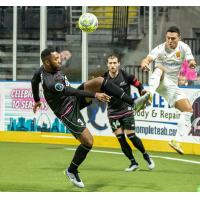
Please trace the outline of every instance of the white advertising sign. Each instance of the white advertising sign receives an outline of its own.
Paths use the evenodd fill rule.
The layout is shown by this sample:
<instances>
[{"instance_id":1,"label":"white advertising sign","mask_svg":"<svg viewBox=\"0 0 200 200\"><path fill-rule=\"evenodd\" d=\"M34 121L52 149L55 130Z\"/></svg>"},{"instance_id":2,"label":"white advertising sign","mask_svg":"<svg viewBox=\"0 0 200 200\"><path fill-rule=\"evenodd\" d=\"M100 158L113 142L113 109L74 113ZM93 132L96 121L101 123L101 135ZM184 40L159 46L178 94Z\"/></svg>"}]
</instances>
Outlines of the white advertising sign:
<instances>
[{"instance_id":1,"label":"white advertising sign","mask_svg":"<svg viewBox=\"0 0 200 200\"><path fill-rule=\"evenodd\" d=\"M41 94L42 107L35 115L32 110L34 102L33 100L30 82L0 82L0 87L1 91L0 98L1 103L0 106L0 130L17 131L44 132L69 133L68 129L59 121L49 108L42 94L42 89ZM135 114L136 126L136 132L139 137L146 139L165 140L169 140L177 134L177 124L180 119L180 112L173 108L169 108L169 106L162 96L156 93L153 97L152 105L141 111ZM107 115L106 104L100 103L95 100L93 104L82 111L83 114L88 127L93 135L113 136L108 120ZM191 120L192 124L192 128L189 134L183 137L183 142L200 143L200 92L198 89L184 88L186 94L193 106L194 112ZM133 96L137 96L136 90L132 89ZM79 84L72 84L72 86L76 88Z\"/></svg>"}]
</instances>

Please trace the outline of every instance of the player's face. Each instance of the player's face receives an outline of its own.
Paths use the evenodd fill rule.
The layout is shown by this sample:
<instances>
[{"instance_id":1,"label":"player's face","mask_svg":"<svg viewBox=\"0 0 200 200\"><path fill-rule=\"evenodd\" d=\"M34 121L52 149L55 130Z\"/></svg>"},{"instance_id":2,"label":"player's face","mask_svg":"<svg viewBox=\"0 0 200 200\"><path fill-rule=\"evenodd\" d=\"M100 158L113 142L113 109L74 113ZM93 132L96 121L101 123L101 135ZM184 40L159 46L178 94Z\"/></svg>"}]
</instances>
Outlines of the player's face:
<instances>
[{"instance_id":1,"label":"player's face","mask_svg":"<svg viewBox=\"0 0 200 200\"><path fill-rule=\"evenodd\" d=\"M180 35L179 37L178 33L172 32L167 32L166 35L166 42L167 48L174 49L177 47L178 43L180 40Z\"/></svg>"},{"instance_id":2,"label":"player's face","mask_svg":"<svg viewBox=\"0 0 200 200\"><path fill-rule=\"evenodd\" d=\"M112 58L108 58L107 64L109 72L113 74L116 74L117 73L119 69L120 63L118 60L118 58L114 57Z\"/></svg>"},{"instance_id":3,"label":"player's face","mask_svg":"<svg viewBox=\"0 0 200 200\"><path fill-rule=\"evenodd\" d=\"M61 61L60 54L58 52L55 52L51 53L51 55L49 59L51 69L53 70L51 71L56 71L61 70Z\"/></svg>"}]
</instances>

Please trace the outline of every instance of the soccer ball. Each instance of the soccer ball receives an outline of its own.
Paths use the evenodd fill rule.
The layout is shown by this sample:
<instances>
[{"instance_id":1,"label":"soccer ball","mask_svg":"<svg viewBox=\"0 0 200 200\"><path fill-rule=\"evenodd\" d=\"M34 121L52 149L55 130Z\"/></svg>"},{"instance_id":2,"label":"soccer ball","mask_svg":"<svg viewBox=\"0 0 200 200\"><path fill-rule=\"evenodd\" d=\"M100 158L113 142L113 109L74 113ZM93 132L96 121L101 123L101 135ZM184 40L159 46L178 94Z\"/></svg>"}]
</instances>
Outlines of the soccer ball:
<instances>
[{"instance_id":1,"label":"soccer ball","mask_svg":"<svg viewBox=\"0 0 200 200\"><path fill-rule=\"evenodd\" d=\"M79 20L78 24L80 29L85 32L93 32L97 29L98 25L98 20L96 16L94 14L90 13L86 13L82 14L79 18Z\"/></svg>"}]
</instances>

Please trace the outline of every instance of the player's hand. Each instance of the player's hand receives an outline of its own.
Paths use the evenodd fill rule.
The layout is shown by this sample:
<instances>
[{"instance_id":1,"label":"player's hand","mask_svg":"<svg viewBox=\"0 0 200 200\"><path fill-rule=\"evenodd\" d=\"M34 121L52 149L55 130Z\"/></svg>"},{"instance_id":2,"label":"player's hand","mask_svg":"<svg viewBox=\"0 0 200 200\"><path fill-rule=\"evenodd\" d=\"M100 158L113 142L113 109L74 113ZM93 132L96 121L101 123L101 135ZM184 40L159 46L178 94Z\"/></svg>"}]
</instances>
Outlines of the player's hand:
<instances>
[{"instance_id":1,"label":"player's hand","mask_svg":"<svg viewBox=\"0 0 200 200\"><path fill-rule=\"evenodd\" d=\"M35 103L33 107L33 112L36 113L36 112L41 106L42 105L40 101L39 101Z\"/></svg>"},{"instance_id":2,"label":"player's hand","mask_svg":"<svg viewBox=\"0 0 200 200\"><path fill-rule=\"evenodd\" d=\"M195 69L197 64L196 64L195 60L190 60L189 62L189 66L191 69Z\"/></svg>"},{"instance_id":3,"label":"player's hand","mask_svg":"<svg viewBox=\"0 0 200 200\"><path fill-rule=\"evenodd\" d=\"M141 92L141 96L142 96L148 92L147 90L143 89Z\"/></svg>"},{"instance_id":4,"label":"player's hand","mask_svg":"<svg viewBox=\"0 0 200 200\"><path fill-rule=\"evenodd\" d=\"M111 97L104 93L96 93L95 96L95 98L102 102L110 102Z\"/></svg>"},{"instance_id":5,"label":"player's hand","mask_svg":"<svg viewBox=\"0 0 200 200\"><path fill-rule=\"evenodd\" d=\"M150 69L149 65L146 61L142 61L141 65L141 69L144 71L150 71Z\"/></svg>"}]
</instances>

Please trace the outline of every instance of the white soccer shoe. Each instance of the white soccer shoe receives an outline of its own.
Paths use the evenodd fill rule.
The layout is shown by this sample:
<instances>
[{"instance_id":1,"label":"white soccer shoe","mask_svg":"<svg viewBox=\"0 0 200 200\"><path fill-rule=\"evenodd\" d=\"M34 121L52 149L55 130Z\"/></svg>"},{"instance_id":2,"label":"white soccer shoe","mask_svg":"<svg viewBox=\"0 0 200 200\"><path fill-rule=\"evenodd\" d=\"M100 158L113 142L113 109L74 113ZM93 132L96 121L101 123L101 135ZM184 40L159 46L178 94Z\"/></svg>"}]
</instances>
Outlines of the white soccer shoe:
<instances>
[{"instance_id":1,"label":"white soccer shoe","mask_svg":"<svg viewBox=\"0 0 200 200\"><path fill-rule=\"evenodd\" d=\"M139 166L138 164L132 164L127 168L124 170L127 172L131 172L136 170L140 167Z\"/></svg>"},{"instance_id":2,"label":"white soccer shoe","mask_svg":"<svg viewBox=\"0 0 200 200\"><path fill-rule=\"evenodd\" d=\"M150 105L152 101L152 96L150 92L146 92L144 95L138 98L134 101L134 109L136 113L145 108L146 105Z\"/></svg>"},{"instance_id":3,"label":"white soccer shoe","mask_svg":"<svg viewBox=\"0 0 200 200\"><path fill-rule=\"evenodd\" d=\"M148 168L151 170L155 168L155 164L152 158L150 158L150 164L147 160L148 166Z\"/></svg>"},{"instance_id":4,"label":"white soccer shoe","mask_svg":"<svg viewBox=\"0 0 200 200\"><path fill-rule=\"evenodd\" d=\"M65 172L65 174L74 185L80 188L84 188L84 184L80 178L77 171L77 173L72 173L67 170L69 169L66 169Z\"/></svg>"},{"instance_id":5,"label":"white soccer shoe","mask_svg":"<svg viewBox=\"0 0 200 200\"><path fill-rule=\"evenodd\" d=\"M181 144L174 140L172 140L168 143L170 147L171 147L180 154L183 155L184 153L183 148L182 150Z\"/></svg>"},{"instance_id":6,"label":"white soccer shoe","mask_svg":"<svg viewBox=\"0 0 200 200\"><path fill-rule=\"evenodd\" d=\"M148 153L144 153L143 156L145 160L147 163L149 170L151 170L155 168L155 164L153 160L149 155Z\"/></svg>"}]
</instances>

